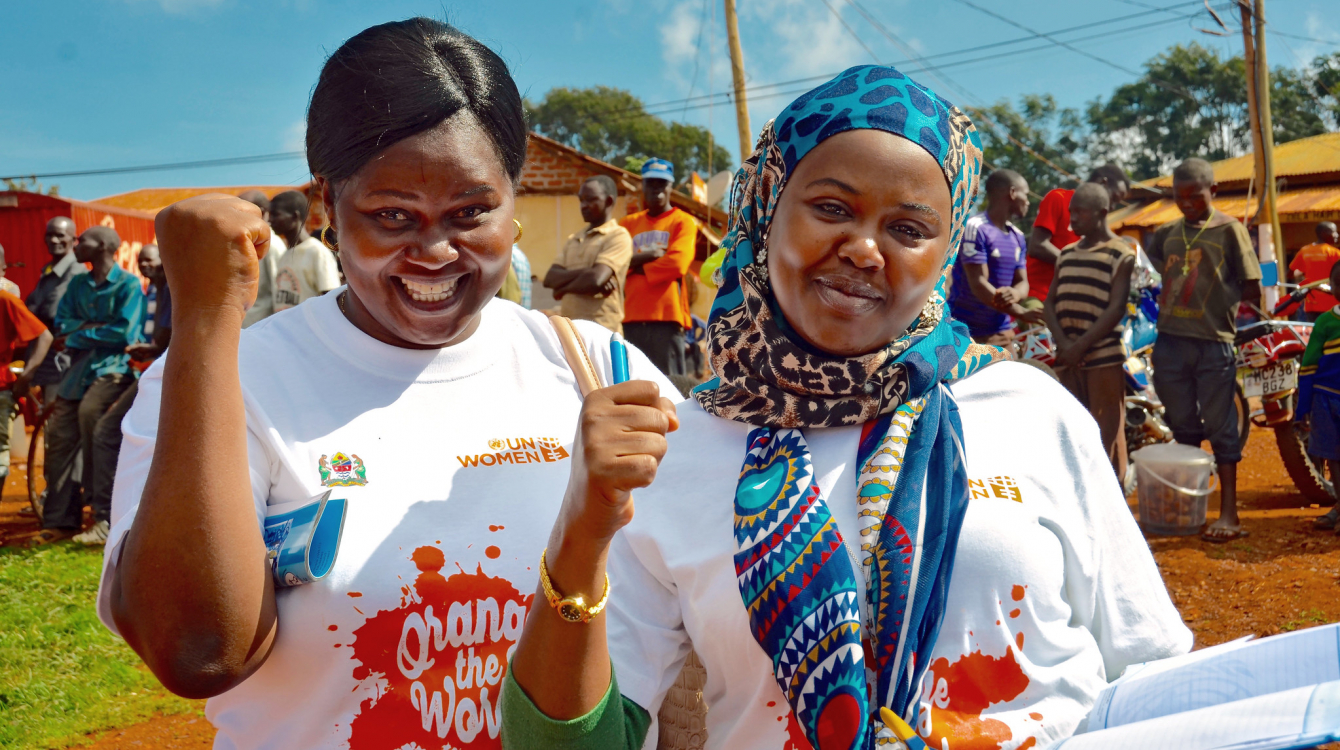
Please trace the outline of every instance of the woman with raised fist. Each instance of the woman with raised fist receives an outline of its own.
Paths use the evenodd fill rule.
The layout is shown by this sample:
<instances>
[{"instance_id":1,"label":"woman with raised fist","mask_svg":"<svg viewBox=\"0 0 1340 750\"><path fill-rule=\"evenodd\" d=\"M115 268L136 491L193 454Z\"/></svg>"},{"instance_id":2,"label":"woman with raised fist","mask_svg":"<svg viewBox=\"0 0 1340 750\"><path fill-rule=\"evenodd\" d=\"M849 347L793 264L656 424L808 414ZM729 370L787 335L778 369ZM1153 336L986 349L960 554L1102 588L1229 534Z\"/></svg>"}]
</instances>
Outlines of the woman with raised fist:
<instances>
[{"instance_id":1,"label":"woman with raised fist","mask_svg":"<svg viewBox=\"0 0 1340 750\"><path fill-rule=\"evenodd\" d=\"M555 330L546 316L494 298L509 268L516 186L525 160L527 138L520 95L502 60L478 41L438 21L418 18L371 27L346 41L326 62L308 108L307 159L332 229L321 236L338 250L348 284L241 330L271 233L255 205L229 196L202 196L167 207L157 218L158 239L173 298L173 342L143 378L136 403L126 418L98 608L101 618L136 650L165 686L184 697L206 697L219 748L302 748L499 747L501 680L532 603L539 557L560 506L582 399ZM271 509L329 493L347 504L342 537L332 570L321 580L278 590L261 525ZM630 352L633 381L601 393L603 408L641 415L644 429L633 448L659 455L673 420L672 387L639 352ZM609 378L609 330L578 322L592 364ZM615 485L637 486L635 473Z\"/></svg>"}]
</instances>

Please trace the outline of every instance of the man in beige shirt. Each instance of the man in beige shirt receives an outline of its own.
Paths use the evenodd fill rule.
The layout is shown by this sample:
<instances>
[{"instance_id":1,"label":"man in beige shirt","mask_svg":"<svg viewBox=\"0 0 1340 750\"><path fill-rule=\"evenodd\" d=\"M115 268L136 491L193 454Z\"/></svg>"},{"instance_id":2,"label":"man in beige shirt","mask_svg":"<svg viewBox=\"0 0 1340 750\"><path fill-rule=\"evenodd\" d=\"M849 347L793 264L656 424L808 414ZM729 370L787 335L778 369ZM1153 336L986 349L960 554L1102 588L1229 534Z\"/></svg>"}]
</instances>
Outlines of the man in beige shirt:
<instances>
[{"instance_id":1,"label":"man in beige shirt","mask_svg":"<svg viewBox=\"0 0 1340 750\"><path fill-rule=\"evenodd\" d=\"M561 303L561 314L569 318L590 320L621 333L624 314L624 280L633 252L631 235L612 218L617 189L613 180L604 174L587 179L578 194L583 218L588 222L588 227L570 236L547 273L543 283Z\"/></svg>"}]
</instances>

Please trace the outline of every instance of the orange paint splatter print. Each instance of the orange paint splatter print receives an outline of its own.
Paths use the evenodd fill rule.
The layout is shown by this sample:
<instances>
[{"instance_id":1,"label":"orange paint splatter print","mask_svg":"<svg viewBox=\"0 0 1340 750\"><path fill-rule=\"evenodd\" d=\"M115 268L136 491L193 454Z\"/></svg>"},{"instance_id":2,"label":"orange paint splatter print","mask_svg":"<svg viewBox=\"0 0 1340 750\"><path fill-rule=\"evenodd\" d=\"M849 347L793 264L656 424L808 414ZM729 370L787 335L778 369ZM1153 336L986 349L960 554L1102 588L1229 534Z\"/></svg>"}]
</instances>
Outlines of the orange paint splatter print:
<instances>
[{"instance_id":1,"label":"orange paint splatter print","mask_svg":"<svg viewBox=\"0 0 1340 750\"><path fill-rule=\"evenodd\" d=\"M990 706L1019 697L1030 682L1018 662L1012 649L1002 657L986 656L979 651L968 654L951 663L945 658L936 659L928 669L920 702L917 730L930 747L941 747L946 739L951 750L1001 750L1013 737L1011 729L1003 722L980 715Z\"/></svg>"},{"instance_id":2,"label":"orange paint splatter print","mask_svg":"<svg viewBox=\"0 0 1340 750\"><path fill-rule=\"evenodd\" d=\"M354 631L354 678L372 689L351 724L350 750L409 747L499 748L501 683L509 658L519 638L533 595L522 596L507 579L486 576L479 567L475 573L458 572L446 578L440 572L447 562L441 550L435 547L418 547L410 556L420 572L398 609L379 611Z\"/></svg>"},{"instance_id":3,"label":"orange paint splatter print","mask_svg":"<svg viewBox=\"0 0 1340 750\"><path fill-rule=\"evenodd\" d=\"M1020 601L1024 598L1026 587L1021 585L1013 585L1011 596L1014 601Z\"/></svg>"},{"instance_id":4,"label":"orange paint splatter print","mask_svg":"<svg viewBox=\"0 0 1340 750\"><path fill-rule=\"evenodd\" d=\"M785 718L786 722L787 741L782 750L813 750L812 745L808 741L793 712L788 710Z\"/></svg>"},{"instance_id":5,"label":"orange paint splatter print","mask_svg":"<svg viewBox=\"0 0 1340 750\"><path fill-rule=\"evenodd\" d=\"M496 546L490 545L485 550L485 555L490 559L497 559L501 554L500 548Z\"/></svg>"}]
</instances>

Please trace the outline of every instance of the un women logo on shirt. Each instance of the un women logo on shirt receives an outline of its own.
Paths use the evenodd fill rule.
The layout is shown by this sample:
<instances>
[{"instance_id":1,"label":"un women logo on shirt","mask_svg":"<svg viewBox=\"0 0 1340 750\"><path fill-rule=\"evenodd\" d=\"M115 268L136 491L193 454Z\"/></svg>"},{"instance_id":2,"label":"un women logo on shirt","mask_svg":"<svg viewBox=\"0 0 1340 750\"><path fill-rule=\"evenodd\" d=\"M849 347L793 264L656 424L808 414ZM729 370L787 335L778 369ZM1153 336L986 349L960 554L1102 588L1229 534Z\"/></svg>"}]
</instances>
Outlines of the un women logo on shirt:
<instances>
[{"instance_id":1,"label":"un women logo on shirt","mask_svg":"<svg viewBox=\"0 0 1340 750\"><path fill-rule=\"evenodd\" d=\"M488 451L475 454L460 455L456 457L462 468L471 468L538 463L550 463L568 459L569 455L559 439L551 437L535 438L495 438L487 442Z\"/></svg>"}]
</instances>

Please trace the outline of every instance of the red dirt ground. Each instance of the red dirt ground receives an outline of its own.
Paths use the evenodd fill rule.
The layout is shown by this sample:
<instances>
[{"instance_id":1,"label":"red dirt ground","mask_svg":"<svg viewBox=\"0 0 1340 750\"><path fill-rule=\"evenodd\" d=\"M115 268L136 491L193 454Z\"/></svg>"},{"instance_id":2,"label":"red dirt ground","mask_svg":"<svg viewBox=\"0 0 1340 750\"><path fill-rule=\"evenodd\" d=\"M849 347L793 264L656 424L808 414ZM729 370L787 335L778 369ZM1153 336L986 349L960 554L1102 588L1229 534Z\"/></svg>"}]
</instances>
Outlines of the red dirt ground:
<instances>
[{"instance_id":1,"label":"red dirt ground","mask_svg":"<svg viewBox=\"0 0 1340 750\"><path fill-rule=\"evenodd\" d=\"M1254 428L1240 468L1240 497L1244 526L1251 532L1248 538L1220 545L1203 542L1198 537L1150 538L1150 545L1174 601L1195 634L1197 647L1209 646L1249 634L1263 636L1340 620L1340 537L1311 531L1312 519L1324 513L1326 508L1312 507L1297 493L1285 472L1271 432ZM110 750L124 748L161 748L165 750L210 750L214 731L201 715L160 716L127 727L90 736L82 750ZM0 501L0 544L23 544L37 529L34 521L18 512L27 505L25 465L17 459ZM1211 497L1211 518L1217 517L1218 495Z\"/></svg>"}]
</instances>

